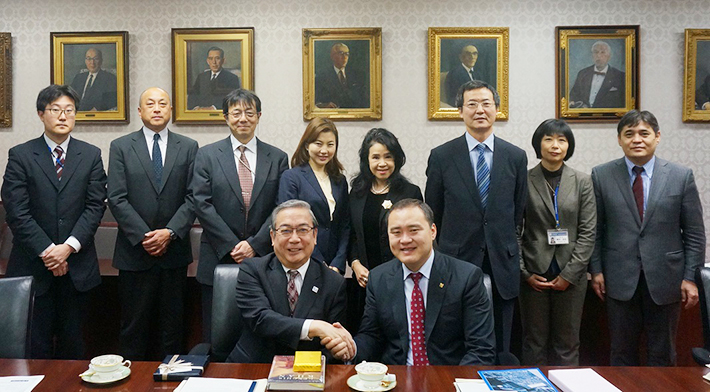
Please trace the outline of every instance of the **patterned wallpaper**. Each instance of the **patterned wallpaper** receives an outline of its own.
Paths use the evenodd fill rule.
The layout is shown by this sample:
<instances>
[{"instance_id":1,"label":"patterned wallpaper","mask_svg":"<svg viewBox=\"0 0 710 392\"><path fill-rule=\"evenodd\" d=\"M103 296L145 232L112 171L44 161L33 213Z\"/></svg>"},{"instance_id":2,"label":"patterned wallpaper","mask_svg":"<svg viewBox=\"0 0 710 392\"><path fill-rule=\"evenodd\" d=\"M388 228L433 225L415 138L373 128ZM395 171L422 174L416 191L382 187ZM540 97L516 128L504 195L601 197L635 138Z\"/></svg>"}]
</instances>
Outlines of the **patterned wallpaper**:
<instances>
[{"instance_id":1,"label":"patterned wallpaper","mask_svg":"<svg viewBox=\"0 0 710 392\"><path fill-rule=\"evenodd\" d=\"M118 126L82 125L73 134L102 148L107 163L110 141L141 126L136 110L138 94L153 84L171 90L171 59L170 28L255 26L256 90L263 102L263 115L256 135L291 154L305 127L302 115L301 29L325 27L383 27L383 121L373 122L339 122L341 137L340 157L352 177L357 169L357 150L365 132L373 126L384 127L397 134L409 158L403 172L414 182L424 187L426 163L430 149L463 133L462 122L432 122L427 120L427 27L502 26L510 27L510 121L496 123L496 134L525 149L532 167L537 161L530 143L531 134L542 120L555 116L554 27L560 25L640 24L640 100L642 108L654 112L659 119L663 137L657 153L661 157L693 167L705 210L706 226L710 228L710 124L685 124L681 122L684 28L708 28L707 0L503 0L483 2L468 0L300 0L231 1L212 4L187 0L123 1L97 1L73 0L64 3L41 0L27 2L3 0L0 9L0 30L13 33L13 128L0 130L0 169L3 173L9 147L40 135L43 130L33 108L37 93L50 82L50 32L127 30L129 34L131 124ZM568 164L588 173L593 166L621 156L613 124L572 125L577 141L576 153ZM227 126L171 125L172 130L188 135L204 145L228 136Z\"/></svg>"}]
</instances>

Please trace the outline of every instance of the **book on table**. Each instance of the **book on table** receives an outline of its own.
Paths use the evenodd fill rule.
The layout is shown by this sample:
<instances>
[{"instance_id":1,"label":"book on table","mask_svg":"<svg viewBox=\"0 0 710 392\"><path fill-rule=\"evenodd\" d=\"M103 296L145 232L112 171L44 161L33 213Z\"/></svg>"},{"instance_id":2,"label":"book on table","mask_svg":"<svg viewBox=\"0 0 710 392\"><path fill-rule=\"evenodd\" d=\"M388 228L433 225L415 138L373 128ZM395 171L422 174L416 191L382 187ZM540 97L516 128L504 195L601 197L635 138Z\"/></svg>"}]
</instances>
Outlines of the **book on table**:
<instances>
[{"instance_id":1,"label":"book on table","mask_svg":"<svg viewBox=\"0 0 710 392\"><path fill-rule=\"evenodd\" d=\"M544 375L539 368L527 368L525 369L487 370L478 371L479 376L483 379L491 390L496 391L515 391L538 392L558 392L557 390Z\"/></svg>"},{"instance_id":2,"label":"book on table","mask_svg":"<svg viewBox=\"0 0 710 392\"><path fill-rule=\"evenodd\" d=\"M295 356L291 355L276 355L273 360L267 381L267 387L269 390L316 391L320 391L324 390L325 384L325 356L320 355L320 371L302 371L300 372L294 371L294 362Z\"/></svg>"},{"instance_id":3,"label":"book on table","mask_svg":"<svg viewBox=\"0 0 710 392\"><path fill-rule=\"evenodd\" d=\"M590 368L582 368L580 369L554 369L548 371L548 377L558 388L564 392L622 392L616 387L592 369Z\"/></svg>"}]
</instances>

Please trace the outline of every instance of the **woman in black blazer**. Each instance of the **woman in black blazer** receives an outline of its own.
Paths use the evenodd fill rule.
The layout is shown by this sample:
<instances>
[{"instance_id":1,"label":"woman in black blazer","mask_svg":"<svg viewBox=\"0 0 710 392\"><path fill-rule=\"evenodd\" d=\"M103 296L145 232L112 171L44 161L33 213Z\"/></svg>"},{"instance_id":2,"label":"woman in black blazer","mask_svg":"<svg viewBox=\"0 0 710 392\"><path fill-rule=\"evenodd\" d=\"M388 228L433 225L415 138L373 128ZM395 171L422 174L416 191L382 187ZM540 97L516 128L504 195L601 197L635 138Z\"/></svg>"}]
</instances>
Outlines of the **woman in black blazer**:
<instances>
[{"instance_id":1,"label":"woman in black blazer","mask_svg":"<svg viewBox=\"0 0 710 392\"><path fill-rule=\"evenodd\" d=\"M330 119L314 118L308 125L291 160L292 169L285 171L281 176L277 200L278 204L291 199L298 199L309 203L318 223L317 243L311 257L325 263L342 274L345 270L349 232L348 187L345 177L342 173L343 167L337 158L338 140L338 130Z\"/></svg>"},{"instance_id":2,"label":"woman in black blazer","mask_svg":"<svg viewBox=\"0 0 710 392\"><path fill-rule=\"evenodd\" d=\"M389 245L386 216L388 211L397 201L408 198L423 200L420 188L407 180L400 172L406 158L397 138L390 132L381 128L373 128L365 136L359 151L360 163L360 172L351 182L352 189L350 195L350 213L351 227L348 259L353 270L353 279L349 279L348 327L349 331L357 331L363 313L365 300L365 290L368 280L369 270L393 258Z\"/></svg>"}]
</instances>

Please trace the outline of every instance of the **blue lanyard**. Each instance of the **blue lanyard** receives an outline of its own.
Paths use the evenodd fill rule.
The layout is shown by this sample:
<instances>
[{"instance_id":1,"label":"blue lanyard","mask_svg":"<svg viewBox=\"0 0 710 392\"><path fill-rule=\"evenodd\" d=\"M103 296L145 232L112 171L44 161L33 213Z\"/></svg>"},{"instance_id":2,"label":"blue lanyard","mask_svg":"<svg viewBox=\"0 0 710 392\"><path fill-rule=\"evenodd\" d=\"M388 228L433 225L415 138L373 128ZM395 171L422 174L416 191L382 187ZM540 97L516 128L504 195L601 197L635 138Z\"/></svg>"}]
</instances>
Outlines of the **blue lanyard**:
<instances>
[{"instance_id":1,"label":"blue lanyard","mask_svg":"<svg viewBox=\"0 0 710 392\"><path fill-rule=\"evenodd\" d=\"M55 157L55 155L50 146L48 144L47 146L49 151L51 155L55 161L55 166L58 165L63 168L64 166L64 165L59 158L60 157Z\"/></svg>"},{"instance_id":2,"label":"blue lanyard","mask_svg":"<svg viewBox=\"0 0 710 392\"><path fill-rule=\"evenodd\" d=\"M553 197L555 214L556 225L556 229L560 229L559 213L558 206L558 195L560 183L558 181L558 183L555 188L554 193L554 199Z\"/></svg>"}]
</instances>

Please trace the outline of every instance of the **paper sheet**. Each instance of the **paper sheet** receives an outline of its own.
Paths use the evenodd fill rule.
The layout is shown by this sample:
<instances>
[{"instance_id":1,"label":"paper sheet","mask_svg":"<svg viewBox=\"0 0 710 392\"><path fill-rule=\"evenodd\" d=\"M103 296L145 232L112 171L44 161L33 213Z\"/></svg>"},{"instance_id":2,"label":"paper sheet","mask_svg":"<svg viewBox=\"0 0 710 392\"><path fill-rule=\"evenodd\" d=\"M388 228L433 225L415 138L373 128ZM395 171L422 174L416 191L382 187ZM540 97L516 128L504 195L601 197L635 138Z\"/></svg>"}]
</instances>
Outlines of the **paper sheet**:
<instances>
[{"instance_id":1,"label":"paper sheet","mask_svg":"<svg viewBox=\"0 0 710 392\"><path fill-rule=\"evenodd\" d=\"M215 392L249 392L254 382L256 385L252 392L263 392L266 388L266 379L254 380L248 380L224 378L191 377L186 380L182 381L174 391L175 392L202 392L206 391Z\"/></svg>"},{"instance_id":2,"label":"paper sheet","mask_svg":"<svg viewBox=\"0 0 710 392\"><path fill-rule=\"evenodd\" d=\"M31 392L43 379L45 375L40 375L36 376L14 376L0 377L0 391L5 392Z\"/></svg>"}]
</instances>

